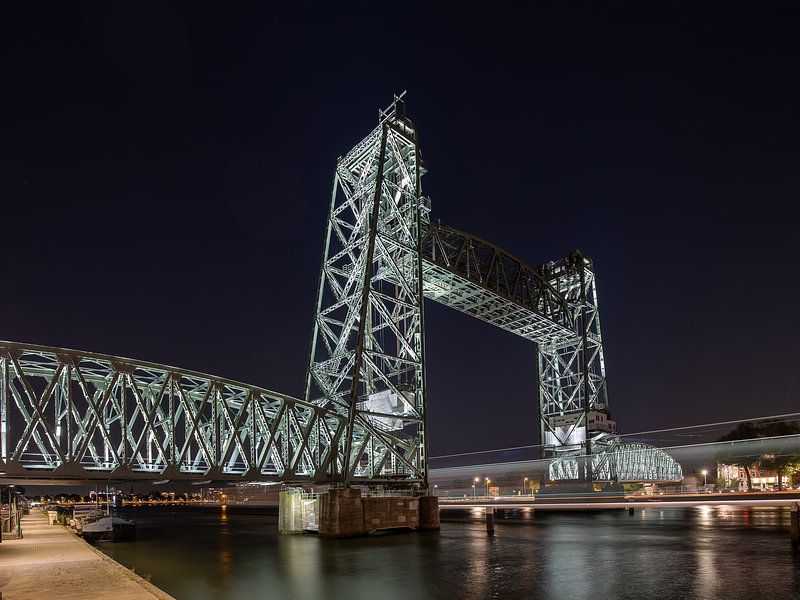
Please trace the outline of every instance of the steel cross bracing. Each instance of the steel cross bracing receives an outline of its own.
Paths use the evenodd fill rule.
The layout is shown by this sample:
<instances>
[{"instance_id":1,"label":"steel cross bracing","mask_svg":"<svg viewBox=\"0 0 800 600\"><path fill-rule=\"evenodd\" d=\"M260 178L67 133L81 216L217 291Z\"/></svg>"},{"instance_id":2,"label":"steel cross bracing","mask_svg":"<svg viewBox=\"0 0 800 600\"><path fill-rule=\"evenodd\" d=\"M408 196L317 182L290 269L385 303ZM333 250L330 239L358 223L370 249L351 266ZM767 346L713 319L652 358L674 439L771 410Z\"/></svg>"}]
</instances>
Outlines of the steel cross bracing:
<instances>
[{"instance_id":1,"label":"steel cross bracing","mask_svg":"<svg viewBox=\"0 0 800 600\"><path fill-rule=\"evenodd\" d=\"M9 477L37 477L69 480L106 479L128 480L145 479L324 481L346 426L345 418L320 407L264 389L198 373L118 357L0 341L0 469Z\"/></svg>"},{"instance_id":2,"label":"steel cross bracing","mask_svg":"<svg viewBox=\"0 0 800 600\"><path fill-rule=\"evenodd\" d=\"M612 421L603 420L603 424L591 422L590 414L609 416L609 408L596 282L590 261L576 251L561 262L545 265L546 277L559 291L572 311L574 326L573 334L562 339L538 344L538 386L541 435L545 456L554 456L564 452L592 454L592 443L615 433ZM582 479L592 479L591 462L586 461L588 471L582 474Z\"/></svg>"},{"instance_id":3,"label":"steel cross bracing","mask_svg":"<svg viewBox=\"0 0 800 600\"><path fill-rule=\"evenodd\" d=\"M347 418L349 435L339 443L336 462L331 463L331 475L340 480L426 482L425 407L422 264L420 243L428 212L420 192L421 164L416 129L404 115L402 99L398 99L385 111L381 111L378 127L336 164L306 388L306 400Z\"/></svg>"},{"instance_id":4,"label":"steel cross bracing","mask_svg":"<svg viewBox=\"0 0 800 600\"><path fill-rule=\"evenodd\" d=\"M512 255L493 245L467 233L439 224L430 224L422 241L424 291L426 297L497 326L532 341L542 344L557 342L574 336L575 314L555 282L548 280L543 267L533 269Z\"/></svg>"},{"instance_id":5,"label":"steel cross bracing","mask_svg":"<svg viewBox=\"0 0 800 600\"><path fill-rule=\"evenodd\" d=\"M616 442L601 452L591 456L592 470L595 481L638 482L649 481L672 482L681 481L683 477L682 466L663 450L640 442ZM552 460L549 466L549 479L554 480L579 480L581 475L581 456L561 456Z\"/></svg>"},{"instance_id":6,"label":"steel cross bracing","mask_svg":"<svg viewBox=\"0 0 800 600\"><path fill-rule=\"evenodd\" d=\"M337 162L326 236L306 389L306 400L347 417L349 437L341 441L337 460L331 464L331 476L345 483L353 480L378 482L397 481L426 485L425 407L426 403L423 314L425 296L537 343L541 428L547 454L591 452L590 443L599 435L591 430L588 415L597 411L608 414L599 317L592 264L577 252L560 262L533 268L501 249L465 232L430 222L428 201L421 194L422 170L416 129L405 116L403 101L398 99L385 111L381 111L378 127Z\"/></svg>"},{"instance_id":7,"label":"steel cross bracing","mask_svg":"<svg viewBox=\"0 0 800 600\"><path fill-rule=\"evenodd\" d=\"M397 99L379 115L379 125L336 164L327 226L304 401L214 377L115 357L8 343L2 346L2 468L8 472L24 469L80 477L112 473L120 477L233 478L288 481L392 483L427 486L426 403L423 303L425 296L536 343L540 425L545 457L581 457L578 478L597 479L587 454L607 452L616 435L609 413L595 277L591 262L579 254L534 268L497 247L469 234L430 221L430 204L421 191L422 164L416 127L405 115L402 98Z\"/></svg>"}]
</instances>

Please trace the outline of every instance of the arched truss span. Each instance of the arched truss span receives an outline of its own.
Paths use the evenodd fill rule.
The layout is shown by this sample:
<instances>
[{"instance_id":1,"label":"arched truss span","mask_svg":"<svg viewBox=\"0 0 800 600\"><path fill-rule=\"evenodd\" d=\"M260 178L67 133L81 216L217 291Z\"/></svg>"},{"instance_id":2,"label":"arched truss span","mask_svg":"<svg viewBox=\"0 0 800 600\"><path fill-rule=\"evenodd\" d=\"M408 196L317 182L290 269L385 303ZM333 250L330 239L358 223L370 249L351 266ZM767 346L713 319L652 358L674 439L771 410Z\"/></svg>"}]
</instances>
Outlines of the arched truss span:
<instances>
[{"instance_id":1,"label":"arched truss span","mask_svg":"<svg viewBox=\"0 0 800 600\"><path fill-rule=\"evenodd\" d=\"M595 481L644 482L673 482L683 480L682 466L663 450L644 443L636 442L620 442L612 445L612 447L592 457L592 470ZM549 465L549 478L555 481L576 480L580 478L579 460L587 460L583 457L565 456L554 459Z\"/></svg>"},{"instance_id":2,"label":"arched truss span","mask_svg":"<svg viewBox=\"0 0 800 600\"><path fill-rule=\"evenodd\" d=\"M71 479L251 479L281 481L324 481L344 437L345 419L318 406L261 388L195 372L125 358L50 347L0 341L0 467L8 476Z\"/></svg>"}]
</instances>

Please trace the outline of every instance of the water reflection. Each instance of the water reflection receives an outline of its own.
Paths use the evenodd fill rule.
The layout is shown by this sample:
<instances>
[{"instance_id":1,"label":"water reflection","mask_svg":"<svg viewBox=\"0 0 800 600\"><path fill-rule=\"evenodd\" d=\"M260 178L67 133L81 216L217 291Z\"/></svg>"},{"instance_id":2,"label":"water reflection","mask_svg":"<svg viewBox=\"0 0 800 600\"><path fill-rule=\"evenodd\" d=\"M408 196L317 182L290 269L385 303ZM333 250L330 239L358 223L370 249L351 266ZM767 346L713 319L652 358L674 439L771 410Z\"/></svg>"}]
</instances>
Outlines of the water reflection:
<instances>
[{"instance_id":1,"label":"water reflection","mask_svg":"<svg viewBox=\"0 0 800 600\"><path fill-rule=\"evenodd\" d=\"M634 512L558 513L520 510L497 516L495 537L486 536L483 509L447 514L441 532L422 532L337 541L307 536L277 536L277 517L266 510L231 506L225 509L136 509L140 537L135 543L110 545L104 548L122 562L152 576L153 582L178 598L252 598L257 597L391 600L395 598L469 598L520 597L541 599L622 598L745 598L759 596L768 581L771 599L800 598L798 553L791 553L787 534L788 514L784 509L742 509L737 507L661 508Z\"/></svg>"}]
</instances>

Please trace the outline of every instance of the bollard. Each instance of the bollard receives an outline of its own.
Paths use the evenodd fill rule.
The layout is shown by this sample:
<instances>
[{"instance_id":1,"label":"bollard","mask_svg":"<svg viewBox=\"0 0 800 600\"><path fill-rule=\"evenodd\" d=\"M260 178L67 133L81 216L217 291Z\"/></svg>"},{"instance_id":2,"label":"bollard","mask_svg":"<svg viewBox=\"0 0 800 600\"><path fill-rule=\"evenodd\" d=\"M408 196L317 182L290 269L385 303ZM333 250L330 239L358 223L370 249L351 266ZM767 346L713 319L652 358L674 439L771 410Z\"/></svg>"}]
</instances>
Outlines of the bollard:
<instances>
[{"instance_id":1,"label":"bollard","mask_svg":"<svg viewBox=\"0 0 800 600\"><path fill-rule=\"evenodd\" d=\"M797 548L800 544L800 505L796 502L791 505L790 514L790 532L792 547Z\"/></svg>"},{"instance_id":2,"label":"bollard","mask_svg":"<svg viewBox=\"0 0 800 600\"><path fill-rule=\"evenodd\" d=\"M488 507L485 508L486 526L487 532L490 536L494 535L494 508Z\"/></svg>"}]
</instances>

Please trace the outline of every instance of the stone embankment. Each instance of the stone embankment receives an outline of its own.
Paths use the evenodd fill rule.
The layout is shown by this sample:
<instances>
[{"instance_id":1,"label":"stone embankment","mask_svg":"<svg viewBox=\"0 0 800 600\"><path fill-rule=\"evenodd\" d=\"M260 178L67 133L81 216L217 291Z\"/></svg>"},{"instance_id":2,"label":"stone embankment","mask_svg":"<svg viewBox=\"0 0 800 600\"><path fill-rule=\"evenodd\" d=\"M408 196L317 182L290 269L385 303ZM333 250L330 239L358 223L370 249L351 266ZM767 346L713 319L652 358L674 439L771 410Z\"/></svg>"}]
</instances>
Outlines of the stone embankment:
<instances>
[{"instance_id":1,"label":"stone embankment","mask_svg":"<svg viewBox=\"0 0 800 600\"><path fill-rule=\"evenodd\" d=\"M36 600L74 598L90 598L96 600L154 600L174 600L171 596L114 561L95 548L60 525L49 525L45 514L33 510L22 522L23 539L9 539L7 533L0 546L0 593L3 600Z\"/></svg>"}]
</instances>

